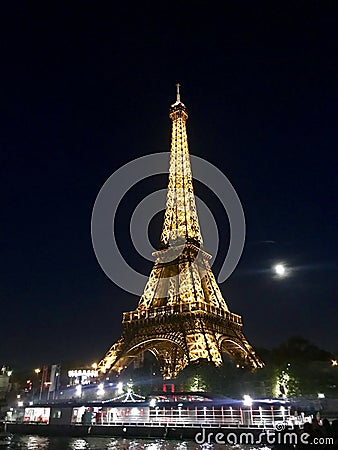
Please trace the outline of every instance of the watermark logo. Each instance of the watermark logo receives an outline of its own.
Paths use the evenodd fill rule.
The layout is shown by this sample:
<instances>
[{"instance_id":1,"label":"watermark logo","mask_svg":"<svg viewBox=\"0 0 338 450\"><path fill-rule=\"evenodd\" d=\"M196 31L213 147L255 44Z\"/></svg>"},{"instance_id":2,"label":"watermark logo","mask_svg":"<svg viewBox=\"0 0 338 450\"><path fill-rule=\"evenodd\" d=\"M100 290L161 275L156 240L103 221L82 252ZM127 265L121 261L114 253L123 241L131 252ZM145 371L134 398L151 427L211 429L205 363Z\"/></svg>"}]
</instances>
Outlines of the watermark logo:
<instances>
[{"instance_id":1,"label":"watermark logo","mask_svg":"<svg viewBox=\"0 0 338 450\"><path fill-rule=\"evenodd\" d=\"M163 152L148 155L138 158L124 165L111 175L103 185L96 199L93 209L91 227L93 248L98 261L105 274L118 286L128 292L140 296L149 277L134 270L127 262L119 250L114 232L115 220L118 207L125 194L137 183L151 176L168 173L170 152ZM230 241L227 254L218 276L218 282L223 283L234 271L240 259L243 250L245 239L245 221L243 209L237 193L225 175L215 166L201 158L190 155L193 177L208 187L218 198L227 214L230 227ZM146 259L151 260L150 254L157 251L152 246L148 237L148 230L149 224L154 215L164 210L166 201L166 189L161 189L144 198L135 209L130 222L130 236L136 251ZM217 225L212 213L205 203L196 196L196 201L202 233L209 246L208 250L216 256L219 242Z\"/></svg>"},{"instance_id":2,"label":"watermark logo","mask_svg":"<svg viewBox=\"0 0 338 450\"><path fill-rule=\"evenodd\" d=\"M282 422L276 422L274 426L275 430L279 432L283 431L284 430L285 430L287 424L286 423L281 421Z\"/></svg>"},{"instance_id":3,"label":"watermark logo","mask_svg":"<svg viewBox=\"0 0 338 450\"><path fill-rule=\"evenodd\" d=\"M287 429L285 423L281 422L275 424L275 430L266 429L258 432L258 430L254 431L227 430L223 432L219 431L213 431L203 428L195 434L195 442L199 445L211 444L239 446L240 445L253 445L257 446L264 445L292 446L301 445L308 445L312 444L317 445L333 445L335 439L328 437L312 437L301 429L299 433L292 429Z\"/></svg>"},{"instance_id":4,"label":"watermark logo","mask_svg":"<svg viewBox=\"0 0 338 450\"><path fill-rule=\"evenodd\" d=\"M253 445L257 446L264 445L283 446L314 445L333 445L335 440L331 437L315 437L301 429L296 430L286 422L275 422L274 429L254 430L250 431L232 430L228 429L221 433L220 430L214 431L203 428L195 435L195 442L200 445L207 444L231 445L235 446L242 445Z\"/></svg>"}]
</instances>

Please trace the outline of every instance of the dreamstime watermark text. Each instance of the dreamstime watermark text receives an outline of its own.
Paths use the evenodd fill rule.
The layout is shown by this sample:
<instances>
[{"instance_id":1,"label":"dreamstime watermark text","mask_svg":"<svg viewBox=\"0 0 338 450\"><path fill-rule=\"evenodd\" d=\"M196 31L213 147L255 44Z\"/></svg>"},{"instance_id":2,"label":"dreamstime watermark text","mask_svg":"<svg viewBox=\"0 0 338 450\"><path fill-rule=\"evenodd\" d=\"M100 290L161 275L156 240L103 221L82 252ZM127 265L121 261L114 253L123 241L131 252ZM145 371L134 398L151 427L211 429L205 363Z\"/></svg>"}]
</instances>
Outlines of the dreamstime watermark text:
<instances>
[{"instance_id":1,"label":"dreamstime watermark text","mask_svg":"<svg viewBox=\"0 0 338 450\"><path fill-rule=\"evenodd\" d=\"M334 439L330 437L311 437L309 433L303 432L298 433L292 429L288 430L286 429L281 432L281 426L279 430L265 430L260 432L240 431L231 431L227 432L213 431L204 428L195 435L195 441L198 445L207 444L230 445L295 445L334 445Z\"/></svg>"}]
</instances>

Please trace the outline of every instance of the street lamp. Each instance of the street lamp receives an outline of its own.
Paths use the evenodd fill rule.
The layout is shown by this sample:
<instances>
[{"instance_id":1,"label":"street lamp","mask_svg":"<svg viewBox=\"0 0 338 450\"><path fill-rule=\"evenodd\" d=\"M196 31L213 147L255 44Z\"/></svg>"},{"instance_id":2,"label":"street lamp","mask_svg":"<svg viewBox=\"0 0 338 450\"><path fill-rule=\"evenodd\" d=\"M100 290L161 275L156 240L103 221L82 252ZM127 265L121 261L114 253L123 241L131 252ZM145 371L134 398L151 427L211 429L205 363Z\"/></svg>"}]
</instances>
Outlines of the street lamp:
<instances>
[{"instance_id":1,"label":"street lamp","mask_svg":"<svg viewBox=\"0 0 338 450\"><path fill-rule=\"evenodd\" d=\"M103 396L105 391L104 390L104 384L102 383L101 382L98 386L97 390L97 394L98 398L99 396Z\"/></svg>"},{"instance_id":2,"label":"street lamp","mask_svg":"<svg viewBox=\"0 0 338 450\"><path fill-rule=\"evenodd\" d=\"M150 408L151 407L155 407L156 405L156 399L154 398L152 398L149 403Z\"/></svg>"},{"instance_id":3,"label":"street lamp","mask_svg":"<svg viewBox=\"0 0 338 450\"><path fill-rule=\"evenodd\" d=\"M76 395L77 397L82 398L82 386L83 385L79 384L77 385L76 386Z\"/></svg>"},{"instance_id":4,"label":"street lamp","mask_svg":"<svg viewBox=\"0 0 338 450\"><path fill-rule=\"evenodd\" d=\"M117 385L117 394L122 395L124 391L123 390L123 383L121 382L120 381Z\"/></svg>"},{"instance_id":5,"label":"street lamp","mask_svg":"<svg viewBox=\"0 0 338 450\"><path fill-rule=\"evenodd\" d=\"M246 406L251 407L252 405L253 400L252 399L250 395L244 395L243 398L243 405Z\"/></svg>"},{"instance_id":6,"label":"street lamp","mask_svg":"<svg viewBox=\"0 0 338 450\"><path fill-rule=\"evenodd\" d=\"M32 391L32 401L34 402L35 397L37 393L38 389L40 389L40 392L39 399L41 399L41 386L42 380L39 379L39 375L41 371L41 369L40 368L36 368L35 370L34 368L34 373L35 373L37 377L37 381L39 384L40 385L35 385L35 381L34 384L35 386Z\"/></svg>"}]
</instances>

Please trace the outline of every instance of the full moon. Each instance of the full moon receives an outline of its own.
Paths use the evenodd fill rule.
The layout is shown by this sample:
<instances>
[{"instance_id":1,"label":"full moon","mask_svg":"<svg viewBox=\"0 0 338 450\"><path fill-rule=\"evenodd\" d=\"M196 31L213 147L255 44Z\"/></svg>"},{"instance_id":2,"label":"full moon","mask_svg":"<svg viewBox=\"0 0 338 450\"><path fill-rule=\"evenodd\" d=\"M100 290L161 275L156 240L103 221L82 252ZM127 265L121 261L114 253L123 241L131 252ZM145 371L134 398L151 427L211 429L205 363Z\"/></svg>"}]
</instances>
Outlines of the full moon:
<instances>
[{"instance_id":1,"label":"full moon","mask_svg":"<svg viewBox=\"0 0 338 450\"><path fill-rule=\"evenodd\" d=\"M282 264L277 264L274 268L275 272L278 276L282 276L281 277L286 275L286 270L284 265Z\"/></svg>"}]
</instances>

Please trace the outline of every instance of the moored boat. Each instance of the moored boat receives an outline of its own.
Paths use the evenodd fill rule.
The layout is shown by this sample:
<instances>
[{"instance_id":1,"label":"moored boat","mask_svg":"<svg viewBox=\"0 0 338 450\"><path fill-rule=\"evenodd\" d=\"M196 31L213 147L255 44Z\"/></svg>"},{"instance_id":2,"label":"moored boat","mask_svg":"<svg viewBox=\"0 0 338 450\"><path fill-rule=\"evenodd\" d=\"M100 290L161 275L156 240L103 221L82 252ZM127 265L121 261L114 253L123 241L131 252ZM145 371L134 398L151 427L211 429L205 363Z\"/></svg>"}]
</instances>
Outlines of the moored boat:
<instances>
[{"instance_id":1,"label":"moored boat","mask_svg":"<svg viewBox=\"0 0 338 450\"><path fill-rule=\"evenodd\" d=\"M198 400L180 396L173 400L160 397L139 402L115 402L117 401L52 403L24 406L8 412L4 423L6 431L13 433L72 436L97 435L147 437L156 438L193 439L200 430L221 430L225 433L232 432L242 432L246 429L255 434L265 431L273 432L281 424L291 427L302 425L306 421L310 419L303 414L296 416L291 404L284 401L274 400L265 400L245 402L239 400L211 399L204 398Z\"/></svg>"}]
</instances>

